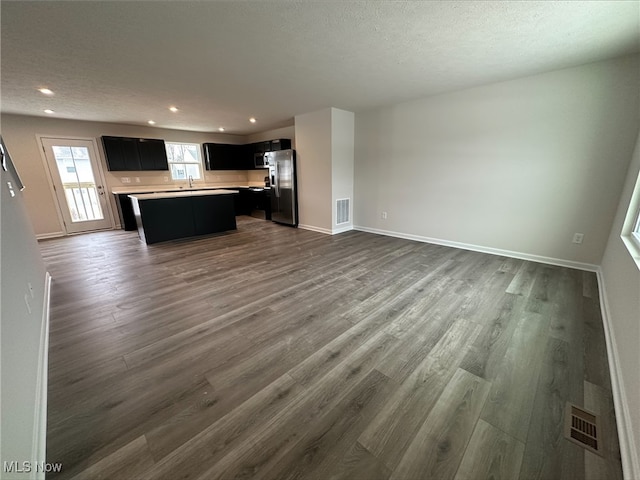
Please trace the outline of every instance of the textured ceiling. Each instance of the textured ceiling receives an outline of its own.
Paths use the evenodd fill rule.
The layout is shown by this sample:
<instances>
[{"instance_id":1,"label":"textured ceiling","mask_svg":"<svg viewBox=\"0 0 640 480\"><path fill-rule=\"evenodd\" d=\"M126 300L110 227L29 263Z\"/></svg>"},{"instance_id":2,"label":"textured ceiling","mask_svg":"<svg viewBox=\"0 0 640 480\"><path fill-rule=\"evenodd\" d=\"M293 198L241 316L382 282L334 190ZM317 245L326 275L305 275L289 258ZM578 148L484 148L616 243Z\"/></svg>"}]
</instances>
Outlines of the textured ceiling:
<instances>
[{"instance_id":1,"label":"textured ceiling","mask_svg":"<svg viewBox=\"0 0 640 480\"><path fill-rule=\"evenodd\" d=\"M364 1L316 2L266 1L258 2L234 1L54 2L1 1L1 112L44 116L43 108L53 109L57 117L144 125L151 118L161 127L212 132L223 126L230 133L246 134L292 123L293 116L331 106L355 112L439 93L587 63L640 51L640 1ZM35 89L46 86L56 93L47 98ZM176 105L181 111L171 114L168 106ZM259 119L255 126L248 123L250 115Z\"/></svg>"}]
</instances>

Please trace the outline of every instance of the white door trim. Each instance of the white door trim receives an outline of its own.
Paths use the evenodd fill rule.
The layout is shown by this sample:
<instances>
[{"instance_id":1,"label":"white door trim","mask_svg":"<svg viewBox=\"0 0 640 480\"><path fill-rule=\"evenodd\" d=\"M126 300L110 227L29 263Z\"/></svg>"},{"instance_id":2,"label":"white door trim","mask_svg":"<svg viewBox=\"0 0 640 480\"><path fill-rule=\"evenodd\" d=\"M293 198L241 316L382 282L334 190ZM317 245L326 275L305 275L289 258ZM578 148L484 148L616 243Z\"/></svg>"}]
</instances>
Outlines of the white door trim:
<instances>
[{"instance_id":1,"label":"white door trim","mask_svg":"<svg viewBox=\"0 0 640 480\"><path fill-rule=\"evenodd\" d=\"M64 235L73 235L73 232L68 232L61 209L54 187L53 179L48 160L47 160L42 139L57 139L72 140L87 141L92 143L97 156L96 160L97 168L95 175L99 177L100 182L105 186L104 191L106 196L108 193L107 185L103 169L103 163L100 149L98 147L98 143L95 137L86 137L49 134L37 134L35 135L43 167L46 175L50 193L53 201L58 218L59 224ZM107 197L105 214L110 223L112 229L115 229L115 222L110 199L111 198Z\"/></svg>"}]
</instances>

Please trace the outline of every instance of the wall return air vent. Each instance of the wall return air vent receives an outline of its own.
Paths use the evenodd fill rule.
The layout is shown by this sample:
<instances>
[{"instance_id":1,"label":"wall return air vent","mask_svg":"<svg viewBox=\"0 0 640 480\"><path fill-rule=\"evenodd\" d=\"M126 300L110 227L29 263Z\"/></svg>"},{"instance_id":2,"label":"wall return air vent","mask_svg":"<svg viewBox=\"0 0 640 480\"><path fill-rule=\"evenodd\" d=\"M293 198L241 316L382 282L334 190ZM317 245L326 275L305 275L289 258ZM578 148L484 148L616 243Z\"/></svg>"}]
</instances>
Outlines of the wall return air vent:
<instances>
[{"instance_id":1,"label":"wall return air vent","mask_svg":"<svg viewBox=\"0 0 640 480\"><path fill-rule=\"evenodd\" d=\"M342 199L336 199L336 225L345 224L350 222L350 198L346 198Z\"/></svg>"}]
</instances>

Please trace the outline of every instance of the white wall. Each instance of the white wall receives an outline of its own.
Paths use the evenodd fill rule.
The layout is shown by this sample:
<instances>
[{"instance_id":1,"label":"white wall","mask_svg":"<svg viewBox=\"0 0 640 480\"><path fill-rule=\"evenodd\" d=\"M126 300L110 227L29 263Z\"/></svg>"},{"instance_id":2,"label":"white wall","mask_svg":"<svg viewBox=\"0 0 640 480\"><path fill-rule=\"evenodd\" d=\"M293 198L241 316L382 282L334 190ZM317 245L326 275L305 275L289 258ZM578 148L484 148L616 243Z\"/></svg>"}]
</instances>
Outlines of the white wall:
<instances>
[{"instance_id":1,"label":"white wall","mask_svg":"<svg viewBox=\"0 0 640 480\"><path fill-rule=\"evenodd\" d=\"M295 125L297 164L298 204L300 226L324 232L329 234L332 228L331 189L332 179L331 144L332 134L331 123L332 109L328 108L323 110L295 116Z\"/></svg>"},{"instance_id":2,"label":"white wall","mask_svg":"<svg viewBox=\"0 0 640 480\"><path fill-rule=\"evenodd\" d=\"M36 234L45 236L59 234L63 231L57 216L52 189L49 185L41 154L41 147L36 138L36 134L78 138L94 138L98 140L100 159L107 183L108 190L114 187L135 185L135 177L139 177L141 182L136 185L173 185L169 172L108 172L100 138L104 135L137 137L142 138L160 138L166 141L194 143L216 142L236 144L245 143L244 136L163 129L152 127L81 121L3 114L2 119L3 136L24 181L30 188L25 191L25 202ZM205 171L205 182L213 184L232 184L248 182L246 171ZM113 196L109 195L114 215L118 216ZM132 184L123 184L121 181L121 177L130 177ZM169 182L163 181L168 176Z\"/></svg>"},{"instance_id":3,"label":"white wall","mask_svg":"<svg viewBox=\"0 0 640 480\"><path fill-rule=\"evenodd\" d=\"M356 114L356 127L354 224L359 227L511 251L565 261L598 265L602 257L638 130L640 67L637 55L436 96ZM570 243L574 232L585 233L584 242L581 246ZM381 220L382 211L388 212L388 220Z\"/></svg>"},{"instance_id":4,"label":"white wall","mask_svg":"<svg viewBox=\"0 0 640 480\"><path fill-rule=\"evenodd\" d=\"M332 139L331 137L332 161L332 181L331 185L332 193L332 232L350 230L353 226L353 216L350 212L350 222L339 225L336 224L336 200L349 198L352 211L354 188L354 128L355 116L353 112L332 108L331 123Z\"/></svg>"},{"instance_id":5,"label":"white wall","mask_svg":"<svg viewBox=\"0 0 640 480\"><path fill-rule=\"evenodd\" d=\"M14 189L15 196L11 197L7 182L17 185L12 175L0 168L1 208L0 252L1 266L0 348L1 384L0 469L5 461L31 462L44 461L44 441L46 433L46 391L47 355L46 276L45 267L26 211L23 192ZM2 478L27 478L26 474L1 473ZM34 187L23 178L27 192Z\"/></svg>"},{"instance_id":6,"label":"white wall","mask_svg":"<svg viewBox=\"0 0 640 480\"><path fill-rule=\"evenodd\" d=\"M347 224L336 225L336 200L346 198L353 199L354 155L354 113L332 107L318 111L296 116L295 123L296 146L298 162L298 191L300 226L306 228L330 234L338 233L352 229L352 220Z\"/></svg>"},{"instance_id":7,"label":"white wall","mask_svg":"<svg viewBox=\"0 0 640 480\"><path fill-rule=\"evenodd\" d=\"M628 427L630 452L635 453L635 458L628 458L628 468L634 472L627 471L627 478L640 478L640 324L640 271L621 239L622 228L636 182L640 174L640 135L638 135L635 149L615 218L609 237L602 262L602 272L607 302L609 323L611 327L612 341L617 354L619 380L621 384L624 397L621 402L626 405L625 416L629 423ZM618 411L617 416L621 417L622 412ZM625 431L623 426L621 434Z\"/></svg>"}]
</instances>

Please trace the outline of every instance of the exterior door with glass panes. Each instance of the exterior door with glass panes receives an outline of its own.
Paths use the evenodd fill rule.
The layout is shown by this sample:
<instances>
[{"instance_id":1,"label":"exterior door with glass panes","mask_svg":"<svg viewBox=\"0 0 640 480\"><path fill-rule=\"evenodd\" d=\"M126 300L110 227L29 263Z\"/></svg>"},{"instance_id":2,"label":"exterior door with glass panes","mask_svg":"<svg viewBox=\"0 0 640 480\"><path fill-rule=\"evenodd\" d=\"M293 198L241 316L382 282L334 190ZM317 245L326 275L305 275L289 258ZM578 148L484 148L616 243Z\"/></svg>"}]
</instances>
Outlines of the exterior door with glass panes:
<instances>
[{"instance_id":1,"label":"exterior door with glass panes","mask_svg":"<svg viewBox=\"0 0 640 480\"><path fill-rule=\"evenodd\" d=\"M112 223L108 208L108 200L106 191L99 175L98 158L94 142L87 140L79 140L48 138L41 138L42 143L59 205L61 210L67 233L79 233L112 228Z\"/></svg>"}]
</instances>

